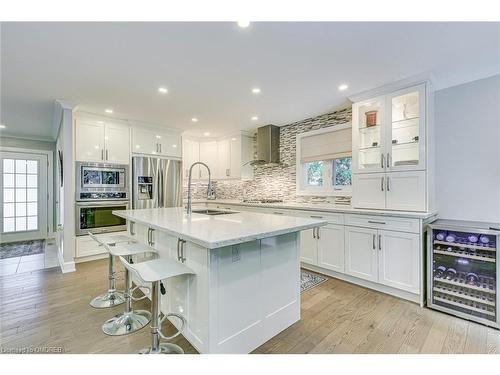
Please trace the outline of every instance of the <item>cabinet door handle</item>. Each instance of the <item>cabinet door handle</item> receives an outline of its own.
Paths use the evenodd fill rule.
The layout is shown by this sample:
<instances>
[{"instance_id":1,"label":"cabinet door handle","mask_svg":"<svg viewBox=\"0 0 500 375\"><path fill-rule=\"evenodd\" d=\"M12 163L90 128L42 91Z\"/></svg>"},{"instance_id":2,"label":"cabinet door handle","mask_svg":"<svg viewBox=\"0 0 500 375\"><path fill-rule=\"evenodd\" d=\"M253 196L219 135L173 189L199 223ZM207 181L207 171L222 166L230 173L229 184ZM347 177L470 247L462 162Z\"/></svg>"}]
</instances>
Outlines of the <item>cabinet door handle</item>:
<instances>
[{"instance_id":1,"label":"cabinet door handle","mask_svg":"<svg viewBox=\"0 0 500 375\"><path fill-rule=\"evenodd\" d=\"M134 227L135 223L132 221L130 221L129 224L129 230L131 235L135 235L136 233L134 231Z\"/></svg>"},{"instance_id":2,"label":"cabinet door handle","mask_svg":"<svg viewBox=\"0 0 500 375\"><path fill-rule=\"evenodd\" d=\"M385 222L377 221L368 220L368 223L375 224L386 224Z\"/></svg>"},{"instance_id":3,"label":"cabinet door handle","mask_svg":"<svg viewBox=\"0 0 500 375\"><path fill-rule=\"evenodd\" d=\"M273 214L279 215L283 215L283 212L273 212Z\"/></svg>"},{"instance_id":4,"label":"cabinet door handle","mask_svg":"<svg viewBox=\"0 0 500 375\"><path fill-rule=\"evenodd\" d=\"M108 152L107 148L105 152L106 156L106 162L108 159Z\"/></svg>"},{"instance_id":5,"label":"cabinet door handle","mask_svg":"<svg viewBox=\"0 0 500 375\"><path fill-rule=\"evenodd\" d=\"M185 263L186 259L184 255L185 254L184 251L184 245L186 242L185 240L181 240L181 262L184 263Z\"/></svg>"},{"instance_id":6,"label":"cabinet door handle","mask_svg":"<svg viewBox=\"0 0 500 375\"><path fill-rule=\"evenodd\" d=\"M312 218L322 219L324 217L315 215L310 215L311 219Z\"/></svg>"},{"instance_id":7,"label":"cabinet door handle","mask_svg":"<svg viewBox=\"0 0 500 375\"><path fill-rule=\"evenodd\" d=\"M384 155L385 154L381 153L381 168L384 168L385 160Z\"/></svg>"},{"instance_id":8,"label":"cabinet door handle","mask_svg":"<svg viewBox=\"0 0 500 375\"><path fill-rule=\"evenodd\" d=\"M389 178L390 180L389 176L387 176L386 181L386 190L389 191L390 191L390 185Z\"/></svg>"},{"instance_id":9,"label":"cabinet door handle","mask_svg":"<svg viewBox=\"0 0 500 375\"><path fill-rule=\"evenodd\" d=\"M180 250L182 241L179 237L178 239L177 246L177 260L180 261L182 260L180 259L182 259Z\"/></svg>"},{"instance_id":10,"label":"cabinet door handle","mask_svg":"<svg viewBox=\"0 0 500 375\"><path fill-rule=\"evenodd\" d=\"M150 229L150 246L153 246L154 244L154 237L153 239L154 232L153 234L154 230L155 229L150 228L149 231Z\"/></svg>"},{"instance_id":11,"label":"cabinet door handle","mask_svg":"<svg viewBox=\"0 0 500 375\"><path fill-rule=\"evenodd\" d=\"M384 191L384 176L382 176L381 179L381 191Z\"/></svg>"},{"instance_id":12,"label":"cabinet door handle","mask_svg":"<svg viewBox=\"0 0 500 375\"><path fill-rule=\"evenodd\" d=\"M226 175L227 177L230 176L230 169L226 169Z\"/></svg>"},{"instance_id":13,"label":"cabinet door handle","mask_svg":"<svg viewBox=\"0 0 500 375\"><path fill-rule=\"evenodd\" d=\"M388 169L389 168L391 167L391 157L390 153L387 153L386 163L388 164L386 164Z\"/></svg>"},{"instance_id":14,"label":"cabinet door handle","mask_svg":"<svg viewBox=\"0 0 500 375\"><path fill-rule=\"evenodd\" d=\"M382 249L381 244L381 236L379 233L378 238L378 249L380 250Z\"/></svg>"},{"instance_id":15,"label":"cabinet door handle","mask_svg":"<svg viewBox=\"0 0 500 375\"><path fill-rule=\"evenodd\" d=\"M316 239L316 228L313 228L313 239Z\"/></svg>"},{"instance_id":16,"label":"cabinet door handle","mask_svg":"<svg viewBox=\"0 0 500 375\"><path fill-rule=\"evenodd\" d=\"M104 149L101 149L101 160L104 160Z\"/></svg>"},{"instance_id":17,"label":"cabinet door handle","mask_svg":"<svg viewBox=\"0 0 500 375\"><path fill-rule=\"evenodd\" d=\"M374 250L376 249L376 245L375 243L376 239L376 235L374 233L372 236L372 249Z\"/></svg>"},{"instance_id":18,"label":"cabinet door handle","mask_svg":"<svg viewBox=\"0 0 500 375\"><path fill-rule=\"evenodd\" d=\"M159 152L162 153L162 145L160 142L159 147Z\"/></svg>"},{"instance_id":19,"label":"cabinet door handle","mask_svg":"<svg viewBox=\"0 0 500 375\"><path fill-rule=\"evenodd\" d=\"M148 228L147 237L147 241L149 246L151 246L151 228Z\"/></svg>"},{"instance_id":20,"label":"cabinet door handle","mask_svg":"<svg viewBox=\"0 0 500 375\"><path fill-rule=\"evenodd\" d=\"M318 227L317 230L317 239L320 239L320 227Z\"/></svg>"}]
</instances>

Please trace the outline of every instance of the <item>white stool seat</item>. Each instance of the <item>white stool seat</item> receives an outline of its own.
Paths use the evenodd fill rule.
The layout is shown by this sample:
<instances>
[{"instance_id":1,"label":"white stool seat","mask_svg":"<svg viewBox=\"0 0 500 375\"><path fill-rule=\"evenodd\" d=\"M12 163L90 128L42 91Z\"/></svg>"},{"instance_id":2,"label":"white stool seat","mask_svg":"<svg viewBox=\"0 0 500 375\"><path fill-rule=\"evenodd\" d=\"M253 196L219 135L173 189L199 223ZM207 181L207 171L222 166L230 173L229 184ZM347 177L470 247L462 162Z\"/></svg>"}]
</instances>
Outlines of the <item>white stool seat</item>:
<instances>
[{"instance_id":1,"label":"white stool seat","mask_svg":"<svg viewBox=\"0 0 500 375\"><path fill-rule=\"evenodd\" d=\"M156 252L156 250L144 244L140 243L118 243L114 246L108 247L110 253L114 256L129 256L147 253L150 252Z\"/></svg>"},{"instance_id":2,"label":"white stool seat","mask_svg":"<svg viewBox=\"0 0 500 375\"><path fill-rule=\"evenodd\" d=\"M89 234L94 240L103 245L113 246L117 244L118 243L126 243L135 242L137 241L133 238L127 235L121 234L104 234L94 235L90 233Z\"/></svg>"},{"instance_id":3,"label":"white stool seat","mask_svg":"<svg viewBox=\"0 0 500 375\"><path fill-rule=\"evenodd\" d=\"M185 274L196 274L193 270L176 260L165 258L157 259L135 264L127 264L125 265L135 272L136 272L139 277L146 282L154 282Z\"/></svg>"}]
</instances>

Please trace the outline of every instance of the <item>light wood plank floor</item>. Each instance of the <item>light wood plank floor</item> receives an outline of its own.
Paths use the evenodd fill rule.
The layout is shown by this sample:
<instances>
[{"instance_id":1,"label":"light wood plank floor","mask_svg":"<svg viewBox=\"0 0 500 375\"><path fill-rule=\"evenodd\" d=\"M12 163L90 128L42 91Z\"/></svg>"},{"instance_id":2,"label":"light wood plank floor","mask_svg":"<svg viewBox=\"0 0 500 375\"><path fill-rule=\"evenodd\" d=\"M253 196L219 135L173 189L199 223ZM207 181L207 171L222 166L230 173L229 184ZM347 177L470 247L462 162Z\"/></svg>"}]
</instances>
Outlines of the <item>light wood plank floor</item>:
<instances>
[{"instance_id":1,"label":"light wood plank floor","mask_svg":"<svg viewBox=\"0 0 500 375\"><path fill-rule=\"evenodd\" d=\"M302 294L302 319L257 349L254 353L500 353L500 331L420 307L412 303L334 279L328 281ZM92 298L104 291L107 279L107 260L78 264L76 273L63 274L57 269L35 271L30 273L0 277L0 349L31 347L61 347L65 353L134 353L149 344L149 329L144 329L131 335L119 337L109 337L101 332L100 325L109 317L122 311L122 305L113 309L95 310L87 304ZM173 341L184 348L187 353L197 352L184 338L180 337ZM167 332L173 332L173 327L167 322L162 329ZM148 308L148 302L133 304L137 308Z\"/></svg>"}]
</instances>

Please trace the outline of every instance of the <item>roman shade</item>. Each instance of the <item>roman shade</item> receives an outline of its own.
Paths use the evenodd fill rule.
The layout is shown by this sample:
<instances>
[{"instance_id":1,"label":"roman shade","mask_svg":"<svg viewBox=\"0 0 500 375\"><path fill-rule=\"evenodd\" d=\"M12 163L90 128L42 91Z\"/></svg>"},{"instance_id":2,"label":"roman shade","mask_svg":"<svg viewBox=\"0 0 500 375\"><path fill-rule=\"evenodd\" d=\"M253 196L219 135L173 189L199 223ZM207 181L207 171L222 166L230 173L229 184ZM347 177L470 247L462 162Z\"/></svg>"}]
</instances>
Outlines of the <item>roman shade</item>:
<instances>
[{"instance_id":1,"label":"roman shade","mask_svg":"<svg viewBox=\"0 0 500 375\"><path fill-rule=\"evenodd\" d=\"M332 131L324 133L307 136L303 136L301 139L301 152L300 159L301 163L305 163L324 160L328 160L349 157L352 155L352 138L351 127L340 130L335 130L333 126Z\"/></svg>"}]
</instances>

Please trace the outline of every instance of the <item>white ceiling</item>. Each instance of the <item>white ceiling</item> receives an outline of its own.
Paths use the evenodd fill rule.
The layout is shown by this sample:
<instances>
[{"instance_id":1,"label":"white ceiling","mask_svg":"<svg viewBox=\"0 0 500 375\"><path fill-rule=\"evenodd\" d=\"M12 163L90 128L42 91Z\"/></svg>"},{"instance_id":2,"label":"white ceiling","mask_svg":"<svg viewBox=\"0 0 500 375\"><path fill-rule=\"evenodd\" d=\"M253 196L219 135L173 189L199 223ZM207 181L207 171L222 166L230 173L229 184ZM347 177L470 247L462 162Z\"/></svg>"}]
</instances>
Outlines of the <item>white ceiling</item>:
<instances>
[{"instance_id":1,"label":"white ceiling","mask_svg":"<svg viewBox=\"0 0 500 375\"><path fill-rule=\"evenodd\" d=\"M500 23L252 23L248 29L241 29L234 23L3 23L1 31L1 123L8 127L1 134L50 139L54 99L63 99L78 104L82 110L103 114L105 108L113 108L115 117L140 120L167 127L189 130L194 134L209 131L214 135L271 123L281 125L324 113L345 103L347 96L423 72L434 72L439 87L449 86L500 72ZM159 95L157 89L161 85L169 88L168 95ZM340 83L348 83L349 89L340 93L337 88ZM256 97L250 90L257 85L263 92ZM261 119L255 123L249 119L256 114ZM194 116L200 119L196 125L190 121Z\"/></svg>"}]
</instances>

